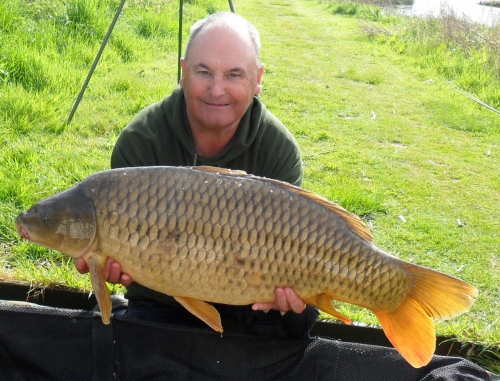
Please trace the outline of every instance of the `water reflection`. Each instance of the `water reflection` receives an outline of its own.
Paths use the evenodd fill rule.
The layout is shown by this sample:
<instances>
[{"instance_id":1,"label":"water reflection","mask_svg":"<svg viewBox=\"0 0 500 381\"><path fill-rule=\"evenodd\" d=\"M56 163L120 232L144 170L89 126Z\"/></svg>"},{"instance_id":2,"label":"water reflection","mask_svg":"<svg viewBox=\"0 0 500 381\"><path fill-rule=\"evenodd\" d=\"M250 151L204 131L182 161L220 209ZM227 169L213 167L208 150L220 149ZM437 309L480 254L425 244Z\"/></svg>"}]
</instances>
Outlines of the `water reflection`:
<instances>
[{"instance_id":1,"label":"water reflection","mask_svg":"<svg viewBox=\"0 0 500 381\"><path fill-rule=\"evenodd\" d=\"M458 16L469 19L471 21L477 22L489 25L500 23L500 8L496 7L480 5L478 0L414 0L412 5L400 5L395 7L397 12L396 13L413 16L428 16L426 15L438 16L442 12L448 13L451 11Z\"/></svg>"}]
</instances>

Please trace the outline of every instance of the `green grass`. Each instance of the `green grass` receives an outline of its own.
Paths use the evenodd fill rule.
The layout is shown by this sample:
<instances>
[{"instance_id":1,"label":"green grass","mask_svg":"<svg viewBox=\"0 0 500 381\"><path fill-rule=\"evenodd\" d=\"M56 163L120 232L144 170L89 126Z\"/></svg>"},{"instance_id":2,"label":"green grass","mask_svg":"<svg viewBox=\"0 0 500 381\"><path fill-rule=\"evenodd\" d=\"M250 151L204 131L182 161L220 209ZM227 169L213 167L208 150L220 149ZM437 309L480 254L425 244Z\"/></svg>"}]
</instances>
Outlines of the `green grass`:
<instances>
[{"instance_id":1,"label":"green grass","mask_svg":"<svg viewBox=\"0 0 500 381\"><path fill-rule=\"evenodd\" d=\"M301 145L305 169L304 187L318 193L360 215L371 228L376 245L405 260L440 270L476 285L481 294L470 312L450 321L437 324L438 333L494 348L500 343L498 308L500 301L500 171L500 116L465 97L446 81L461 82L456 73L443 74L441 52L421 54L414 39L407 39L401 50L401 20L376 19L386 28L394 28L394 34L367 33L365 20L332 13L330 5L308 0L239 0L236 11L250 20L259 28L263 42L262 58L266 65L262 97L268 108L288 126ZM162 98L175 87L177 72L177 2L154 0L128 1L71 125L65 123L119 1L92 1L14 0L0 6L0 251L0 277L50 284L62 283L89 289L88 278L78 274L66 257L19 240L13 224L17 214L38 200L70 186L91 173L109 168L110 152L120 131L140 109ZM228 8L227 1L197 1L185 3L184 37L193 21L215 10ZM342 304L339 311L365 324L377 324L375 317L365 310ZM495 370L491 360L485 365Z\"/></svg>"}]
</instances>

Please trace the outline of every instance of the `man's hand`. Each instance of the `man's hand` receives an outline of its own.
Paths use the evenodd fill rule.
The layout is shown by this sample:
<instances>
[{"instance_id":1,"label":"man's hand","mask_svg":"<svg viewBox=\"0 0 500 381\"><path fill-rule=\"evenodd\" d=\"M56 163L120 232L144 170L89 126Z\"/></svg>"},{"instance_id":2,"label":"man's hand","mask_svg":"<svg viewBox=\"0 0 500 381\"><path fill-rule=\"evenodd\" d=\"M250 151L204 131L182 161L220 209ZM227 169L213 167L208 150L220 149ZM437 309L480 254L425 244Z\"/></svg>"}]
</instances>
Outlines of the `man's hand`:
<instances>
[{"instance_id":1,"label":"man's hand","mask_svg":"<svg viewBox=\"0 0 500 381\"><path fill-rule=\"evenodd\" d=\"M297 313L303 312L306 307L306 305L302 299L289 287L283 288L275 288L275 302L255 303L251 306L253 310L262 310L266 312L272 309L274 310L278 310L283 313L291 310Z\"/></svg>"},{"instance_id":2,"label":"man's hand","mask_svg":"<svg viewBox=\"0 0 500 381\"><path fill-rule=\"evenodd\" d=\"M106 265L103 271L104 279L108 282L114 284L121 284L124 286L128 286L132 283L132 279L129 275L122 273L121 265L115 261L111 258L107 258ZM76 268L79 273L84 274L89 272L89 269L85 261L81 258L77 258L74 262Z\"/></svg>"}]
</instances>

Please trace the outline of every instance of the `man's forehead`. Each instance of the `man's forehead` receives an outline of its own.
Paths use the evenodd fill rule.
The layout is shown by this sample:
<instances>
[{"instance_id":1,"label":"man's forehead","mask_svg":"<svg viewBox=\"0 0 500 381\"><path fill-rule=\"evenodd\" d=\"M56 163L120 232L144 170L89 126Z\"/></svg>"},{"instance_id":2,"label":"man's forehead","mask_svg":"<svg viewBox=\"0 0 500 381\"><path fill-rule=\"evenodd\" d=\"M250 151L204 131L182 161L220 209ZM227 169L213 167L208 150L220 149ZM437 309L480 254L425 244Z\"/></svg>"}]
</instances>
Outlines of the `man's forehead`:
<instances>
[{"instance_id":1,"label":"man's forehead","mask_svg":"<svg viewBox=\"0 0 500 381\"><path fill-rule=\"evenodd\" d=\"M212 48L218 46L220 46L228 50L233 50L246 51L256 54L248 29L241 26L228 25L222 24L224 25L210 25L200 31L193 42L193 48L198 49L201 47Z\"/></svg>"},{"instance_id":2,"label":"man's forehead","mask_svg":"<svg viewBox=\"0 0 500 381\"><path fill-rule=\"evenodd\" d=\"M254 68L257 62L257 55L253 45L249 36L239 34L235 34L220 28L211 28L211 30L203 31L195 39L189 53L188 63L192 66L198 66L203 65L207 68L212 69L216 66L222 68L226 71L249 71Z\"/></svg>"},{"instance_id":3,"label":"man's forehead","mask_svg":"<svg viewBox=\"0 0 500 381\"><path fill-rule=\"evenodd\" d=\"M233 36L247 39L246 38L250 39L250 36L248 28L241 24L233 22L220 22L216 23L210 24L201 29L198 35L199 36L206 34L220 34Z\"/></svg>"}]
</instances>

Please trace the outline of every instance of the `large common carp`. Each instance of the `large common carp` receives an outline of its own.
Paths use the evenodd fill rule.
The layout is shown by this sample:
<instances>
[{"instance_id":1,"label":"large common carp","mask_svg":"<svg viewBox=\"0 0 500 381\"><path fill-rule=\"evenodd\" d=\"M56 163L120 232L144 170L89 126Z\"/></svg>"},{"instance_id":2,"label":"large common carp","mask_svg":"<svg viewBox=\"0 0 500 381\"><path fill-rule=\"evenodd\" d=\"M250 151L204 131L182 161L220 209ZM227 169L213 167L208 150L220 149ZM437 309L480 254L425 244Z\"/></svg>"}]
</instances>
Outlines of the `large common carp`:
<instances>
[{"instance_id":1,"label":"large common carp","mask_svg":"<svg viewBox=\"0 0 500 381\"><path fill-rule=\"evenodd\" d=\"M328 313L347 323L352 321L337 311L331 302L338 300L366 307L375 313L392 345L414 366L419 367L429 363L435 348L434 320L451 318L468 310L477 295L477 290L469 284L444 274L399 260L374 246L370 231L357 216L315 194L279 181L247 175L242 172L206 167L138 167L103 171L90 176L72 188L39 202L17 217L16 227L22 237L75 258L82 257L89 266L92 285L101 309L104 323L109 323L111 311L109 292L102 273L108 256L122 264L122 270L139 283L154 290L171 295L191 312L217 331L223 332L219 314L208 302L239 305L273 301L275 287L290 286L307 303Z\"/></svg>"}]
</instances>

